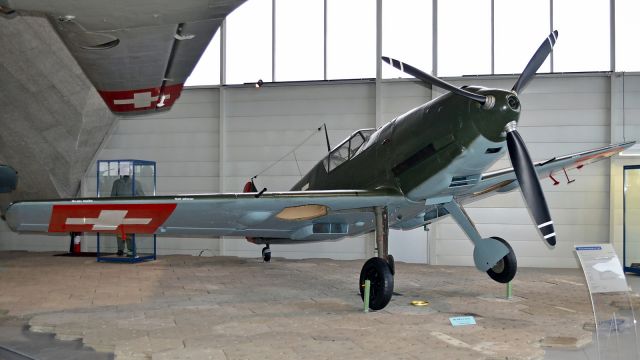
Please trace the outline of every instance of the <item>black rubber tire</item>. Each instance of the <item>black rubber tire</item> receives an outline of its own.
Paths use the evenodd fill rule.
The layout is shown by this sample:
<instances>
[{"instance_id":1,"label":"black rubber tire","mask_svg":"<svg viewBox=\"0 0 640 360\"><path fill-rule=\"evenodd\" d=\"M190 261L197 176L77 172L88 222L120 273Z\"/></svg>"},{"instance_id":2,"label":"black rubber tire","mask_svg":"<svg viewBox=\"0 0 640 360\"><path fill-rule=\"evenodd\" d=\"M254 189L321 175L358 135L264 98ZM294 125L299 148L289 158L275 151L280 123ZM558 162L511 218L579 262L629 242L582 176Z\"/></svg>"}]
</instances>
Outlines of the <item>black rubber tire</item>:
<instances>
[{"instance_id":1,"label":"black rubber tire","mask_svg":"<svg viewBox=\"0 0 640 360\"><path fill-rule=\"evenodd\" d=\"M395 264L394 257L390 254L388 254L387 257L387 261L392 275L395 275Z\"/></svg>"},{"instance_id":2,"label":"black rubber tire","mask_svg":"<svg viewBox=\"0 0 640 360\"><path fill-rule=\"evenodd\" d=\"M502 283L508 283L515 277L517 269L517 263L516 256L512 248L507 241L501 238L497 237L491 237L503 243L509 249L509 253L502 258L496 265L487 271L487 273L494 281Z\"/></svg>"},{"instance_id":3,"label":"black rubber tire","mask_svg":"<svg viewBox=\"0 0 640 360\"><path fill-rule=\"evenodd\" d=\"M271 251L269 247L267 246L262 249L262 254L264 262L270 262L271 258Z\"/></svg>"},{"instance_id":4,"label":"black rubber tire","mask_svg":"<svg viewBox=\"0 0 640 360\"><path fill-rule=\"evenodd\" d=\"M371 280L369 308L372 310L379 310L384 308L390 301L393 293L394 279L390 269L389 263L381 258L375 257L370 259L364 264L360 274L359 289L361 297L364 300L365 280Z\"/></svg>"}]
</instances>

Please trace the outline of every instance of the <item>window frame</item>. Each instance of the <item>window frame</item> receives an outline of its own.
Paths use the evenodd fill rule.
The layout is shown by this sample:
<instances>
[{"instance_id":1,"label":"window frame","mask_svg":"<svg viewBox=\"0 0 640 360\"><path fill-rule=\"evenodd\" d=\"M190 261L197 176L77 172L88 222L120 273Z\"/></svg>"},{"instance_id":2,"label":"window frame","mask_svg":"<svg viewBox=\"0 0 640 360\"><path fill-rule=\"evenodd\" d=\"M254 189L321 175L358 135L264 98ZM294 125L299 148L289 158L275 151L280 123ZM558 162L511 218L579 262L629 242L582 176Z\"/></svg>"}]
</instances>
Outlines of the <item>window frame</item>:
<instances>
[{"instance_id":1,"label":"window frame","mask_svg":"<svg viewBox=\"0 0 640 360\"><path fill-rule=\"evenodd\" d=\"M362 152L360 150L377 130L373 128L366 128L357 130L331 150L327 156L322 161L326 172L329 173L338 168L343 164L355 158ZM352 139L356 138L358 134L363 141L354 149L351 148ZM333 156L337 153L346 149L347 157L341 156ZM334 160L342 160L336 166Z\"/></svg>"}]
</instances>

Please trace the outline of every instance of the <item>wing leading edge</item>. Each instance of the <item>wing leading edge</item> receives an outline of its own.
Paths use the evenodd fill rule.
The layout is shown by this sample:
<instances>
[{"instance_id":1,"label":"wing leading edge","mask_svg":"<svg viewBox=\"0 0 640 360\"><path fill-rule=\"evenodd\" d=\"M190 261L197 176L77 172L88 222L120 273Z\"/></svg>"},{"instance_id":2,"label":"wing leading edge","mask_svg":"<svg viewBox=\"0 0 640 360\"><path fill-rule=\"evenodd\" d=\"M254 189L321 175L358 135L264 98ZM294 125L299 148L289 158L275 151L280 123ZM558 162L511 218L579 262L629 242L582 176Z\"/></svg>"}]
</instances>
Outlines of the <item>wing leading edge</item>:
<instances>
[{"instance_id":1,"label":"wing leading edge","mask_svg":"<svg viewBox=\"0 0 640 360\"><path fill-rule=\"evenodd\" d=\"M611 145L559 157L555 157L545 161L541 161L534 163L536 172L540 179L554 175L556 171L567 170L576 168L579 169L586 165L608 158L634 145L636 141ZM513 168L507 168L492 172L482 174L480 181L464 195L459 198L464 203L475 201L491 195L497 192L503 193L518 188L517 180Z\"/></svg>"},{"instance_id":2,"label":"wing leading edge","mask_svg":"<svg viewBox=\"0 0 640 360\"><path fill-rule=\"evenodd\" d=\"M103 233L152 233L173 236L236 236L270 238L286 241L310 241L331 240L373 231L373 207L399 204L405 201L401 194L382 191L349 191L328 191L264 193L259 197L252 193L197 195L186 195L166 197L105 198L18 202L11 205L6 212L7 223L14 231L27 232L80 232Z\"/></svg>"}]
</instances>

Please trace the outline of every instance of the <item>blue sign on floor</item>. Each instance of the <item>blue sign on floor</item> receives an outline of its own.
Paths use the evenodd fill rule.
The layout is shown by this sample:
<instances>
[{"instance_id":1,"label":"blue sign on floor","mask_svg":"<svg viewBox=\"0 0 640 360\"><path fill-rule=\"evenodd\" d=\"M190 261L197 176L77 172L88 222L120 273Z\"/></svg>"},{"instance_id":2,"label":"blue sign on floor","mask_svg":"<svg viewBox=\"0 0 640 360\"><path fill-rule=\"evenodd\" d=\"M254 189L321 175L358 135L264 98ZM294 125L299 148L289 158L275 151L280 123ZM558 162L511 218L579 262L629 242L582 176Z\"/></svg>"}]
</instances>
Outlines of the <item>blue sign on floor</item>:
<instances>
[{"instance_id":1,"label":"blue sign on floor","mask_svg":"<svg viewBox=\"0 0 640 360\"><path fill-rule=\"evenodd\" d=\"M449 319L451 323L452 327L453 326L474 325L476 325L475 317L471 316L460 316L458 317L450 317Z\"/></svg>"}]
</instances>

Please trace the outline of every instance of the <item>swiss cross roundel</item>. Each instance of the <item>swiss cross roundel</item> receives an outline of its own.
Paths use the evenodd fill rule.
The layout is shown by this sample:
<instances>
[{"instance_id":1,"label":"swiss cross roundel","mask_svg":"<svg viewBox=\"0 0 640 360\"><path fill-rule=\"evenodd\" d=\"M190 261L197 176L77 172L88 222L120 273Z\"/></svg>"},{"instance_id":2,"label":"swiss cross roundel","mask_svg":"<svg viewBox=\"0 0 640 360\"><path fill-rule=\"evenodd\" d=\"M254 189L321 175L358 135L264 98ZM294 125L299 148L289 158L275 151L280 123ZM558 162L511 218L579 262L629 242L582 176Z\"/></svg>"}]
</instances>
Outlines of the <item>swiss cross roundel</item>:
<instances>
[{"instance_id":1,"label":"swiss cross roundel","mask_svg":"<svg viewBox=\"0 0 640 360\"><path fill-rule=\"evenodd\" d=\"M53 205L49 228L49 232L95 232L153 234L159 226L163 224L176 208L175 202L165 204L69 204Z\"/></svg>"}]
</instances>

